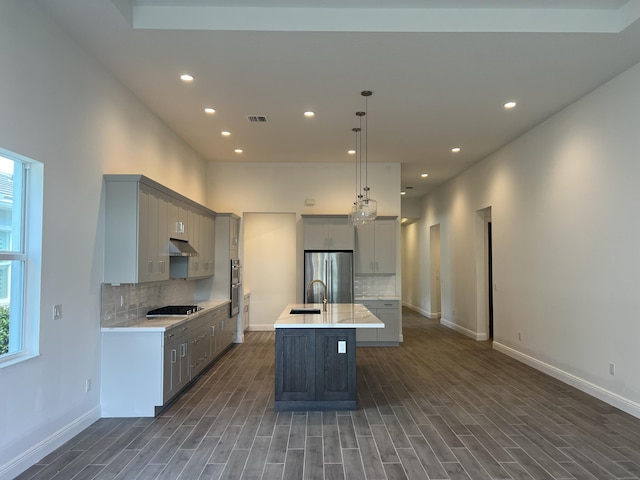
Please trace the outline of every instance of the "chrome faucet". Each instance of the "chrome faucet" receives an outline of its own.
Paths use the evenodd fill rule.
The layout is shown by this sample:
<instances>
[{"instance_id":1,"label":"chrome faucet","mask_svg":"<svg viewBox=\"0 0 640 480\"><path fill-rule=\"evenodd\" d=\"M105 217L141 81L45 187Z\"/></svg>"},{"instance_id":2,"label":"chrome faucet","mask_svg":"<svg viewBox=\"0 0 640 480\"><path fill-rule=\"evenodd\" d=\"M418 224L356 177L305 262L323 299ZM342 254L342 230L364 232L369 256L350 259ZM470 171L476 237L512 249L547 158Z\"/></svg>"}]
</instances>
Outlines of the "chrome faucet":
<instances>
[{"instance_id":1,"label":"chrome faucet","mask_svg":"<svg viewBox=\"0 0 640 480\"><path fill-rule=\"evenodd\" d=\"M324 289L323 304L323 311L327 312L327 289L326 285L322 280L316 279L310 282L307 289L307 297L308 299L311 291L311 289L312 285L317 282L321 284L322 285Z\"/></svg>"}]
</instances>

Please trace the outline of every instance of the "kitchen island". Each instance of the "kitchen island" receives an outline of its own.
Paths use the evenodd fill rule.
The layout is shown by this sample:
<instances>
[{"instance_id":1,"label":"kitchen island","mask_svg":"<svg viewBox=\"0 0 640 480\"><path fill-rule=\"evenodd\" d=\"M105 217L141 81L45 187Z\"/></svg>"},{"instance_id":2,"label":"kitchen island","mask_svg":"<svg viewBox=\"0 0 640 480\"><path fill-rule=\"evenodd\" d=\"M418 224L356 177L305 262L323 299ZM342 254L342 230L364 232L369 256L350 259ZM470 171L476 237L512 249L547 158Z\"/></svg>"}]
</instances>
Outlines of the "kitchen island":
<instances>
[{"instance_id":1,"label":"kitchen island","mask_svg":"<svg viewBox=\"0 0 640 480\"><path fill-rule=\"evenodd\" d=\"M356 328L384 328L384 324L362 304L327 304L327 311L323 311L323 304L288 304L274 324L276 334L275 357L275 400L274 407L276 411L293 410L347 410L356 408Z\"/></svg>"}]
</instances>

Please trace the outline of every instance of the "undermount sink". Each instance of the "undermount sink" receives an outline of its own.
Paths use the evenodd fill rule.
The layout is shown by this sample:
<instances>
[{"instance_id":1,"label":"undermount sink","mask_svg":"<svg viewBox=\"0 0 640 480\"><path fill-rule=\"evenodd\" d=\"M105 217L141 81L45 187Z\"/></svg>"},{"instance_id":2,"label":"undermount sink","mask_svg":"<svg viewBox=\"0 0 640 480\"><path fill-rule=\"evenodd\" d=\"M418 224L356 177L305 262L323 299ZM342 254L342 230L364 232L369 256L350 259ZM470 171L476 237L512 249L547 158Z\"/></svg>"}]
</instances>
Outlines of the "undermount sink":
<instances>
[{"instance_id":1,"label":"undermount sink","mask_svg":"<svg viewBox=\"0 0 640 480\"><path fill-rule=\"evenodd\" d=\"M290 314L321 314L321 309L313 308L295 308L290 310Z\"/></svg>"}]
</instances>

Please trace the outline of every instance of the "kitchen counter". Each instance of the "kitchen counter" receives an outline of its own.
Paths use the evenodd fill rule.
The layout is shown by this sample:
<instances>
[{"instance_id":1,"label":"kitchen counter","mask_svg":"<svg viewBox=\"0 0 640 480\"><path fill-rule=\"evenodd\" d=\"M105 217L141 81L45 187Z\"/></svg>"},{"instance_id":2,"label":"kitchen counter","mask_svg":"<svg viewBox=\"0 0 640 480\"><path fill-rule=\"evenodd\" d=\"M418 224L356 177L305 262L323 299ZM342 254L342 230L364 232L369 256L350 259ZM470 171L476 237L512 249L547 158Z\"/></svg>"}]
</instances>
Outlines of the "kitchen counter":
<instances>
[{"instance_id":1,"label":"kitchen counter","mask_svg":"<svg viewBox=\"0 0 640 480\"><path fill-rule=\"evenodd\" d=\"M236 320L229 318L229 299L200 302L196 304L203 309L187 316L169 316L141 319L129 326L103 327L101 334L102 359L101 370L101 408L103 417L154 417L193 382L207 368L231 346L236 335Z\"/></svg>"},{"instance_id":2,"label":"kitchen counter","mask_svg":"<svg viewBox=\"0 0 640 480\"><path fill-rule=\"evenodd\" d=\"M322 304L288 304L275 322L275 392L274 407L276 411L299 410L351 410L356 408L356 329L383 329L385 324L362 304L328 304L326 313L322 311ZM292 314L291 309L311 309L319 309L320 313L310 313Z\"/></svg>"},{"instance_id":3,"label":"kitchen counter","mask_svg":"<svg viewBox=\"0 0 640 480\"><path fill-rule=\"evenodd\" d=\"M136 319L130 323L123 325L112 327L102 327L100 332L111 332L158 331L163 332L181 324L188 320L192 320L203 314L209 310L230 303L229 299L224 300L212 300L195 303L202 309L187 316L174 316L156 317L148 319Z\"/></svg>"},{"instance_id":4,"label":"kitchen counter","mask_svg":"<svg viewBox=\"0 0 640 480\"><path fill-rule=\"evenodd\" d=\"M288 304L275 322L274 326L276 329L287 328L384 328L384 323L379 320L375 315L362 304L327 304L327 312L322 312L323 304ZM320 309L322 313L316 314L290 314L291 309L309 309L311 308Z\"/></svg>"}]
</instances>

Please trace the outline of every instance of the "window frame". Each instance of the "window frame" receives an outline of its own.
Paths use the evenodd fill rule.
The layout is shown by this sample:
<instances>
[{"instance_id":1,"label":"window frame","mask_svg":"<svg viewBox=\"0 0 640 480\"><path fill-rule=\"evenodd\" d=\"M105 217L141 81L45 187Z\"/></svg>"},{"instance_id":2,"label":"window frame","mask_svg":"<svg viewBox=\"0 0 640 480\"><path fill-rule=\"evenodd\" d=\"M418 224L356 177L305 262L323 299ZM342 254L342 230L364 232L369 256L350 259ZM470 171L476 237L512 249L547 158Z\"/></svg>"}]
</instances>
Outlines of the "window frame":
<instances>
[{"instance_id":1,"label":"window frame","mask_svg":"<svg viewBox=\"0 0 640 480\"><path fill-rule=\"evenodd\" d=\"M42 244L43 192L44 164L10 151L0 148L0 156L13 161L16 167L20 166L22 171L20 189L20 245L17 251L13 245L11 251L0 251L0 260L16 262L21 266L18 273L13 271L16 263L11 264L12 274L10 300L11 305L9 346L15 351L0 355L0 369L14 364L39 356L40 308ZM15 283L18 283L21 292L14 305ZM11 335L11 330L18 331L19 338ZM14 278L15 273L19 275L19 279Z\"/></svg>"}]
</instances>

